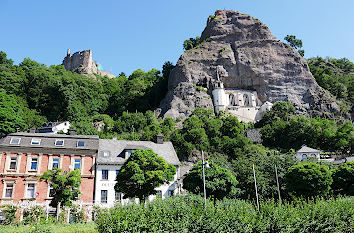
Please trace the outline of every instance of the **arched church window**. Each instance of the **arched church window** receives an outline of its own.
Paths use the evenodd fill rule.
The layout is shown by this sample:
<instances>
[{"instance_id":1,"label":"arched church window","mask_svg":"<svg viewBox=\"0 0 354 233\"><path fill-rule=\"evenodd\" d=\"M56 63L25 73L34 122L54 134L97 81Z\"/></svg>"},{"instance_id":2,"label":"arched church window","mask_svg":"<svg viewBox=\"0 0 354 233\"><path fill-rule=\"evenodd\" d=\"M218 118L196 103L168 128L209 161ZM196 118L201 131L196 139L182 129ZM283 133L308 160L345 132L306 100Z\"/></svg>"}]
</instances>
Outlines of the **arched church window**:
<instances>
[{"instance_id":1,"label":"arched church window","mask_svg":"<svg viewBox=\"0 0 354 233\"><path fill-rule=\"evenodd\" d=\"M236 99L234 95L232 94L230 94L229 97L229 105L235 106L236 104Z\"/></svg>"},{"instance_id":2,"label":"arched church window","mask_svg":"<svg viewBox=\"0 0 354 233\"><path fill-rule=\"evenodd\" d=\"M244 106L250 106L249 100L249 96L246 94L243 95L244 102Z\"/></svg>"}]
</instances>

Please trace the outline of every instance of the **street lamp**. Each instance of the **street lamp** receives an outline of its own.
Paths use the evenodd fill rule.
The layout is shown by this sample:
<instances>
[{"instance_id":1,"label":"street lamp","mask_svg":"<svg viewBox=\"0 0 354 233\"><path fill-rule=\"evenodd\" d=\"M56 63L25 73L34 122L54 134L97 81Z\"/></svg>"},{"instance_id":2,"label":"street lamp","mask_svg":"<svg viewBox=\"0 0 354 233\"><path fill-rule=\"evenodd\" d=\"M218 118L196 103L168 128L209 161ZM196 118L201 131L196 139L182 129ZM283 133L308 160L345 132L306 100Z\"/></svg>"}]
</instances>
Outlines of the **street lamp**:
<instances>
[{"instance_id":1,"label":"street lamp","mask_svg":"<svg viewBox=\"0 0 354 233\"><path fill-rule=\"evenodd\" d=\"M205 209L206 207L206 189L205 174L205 167L208 168L210 167L208 162L206 161L204 161L204 154L203 150L201 151L202 157L202 161L203 177L203 185L204 195Z\"/></svg>"}]
</instances>

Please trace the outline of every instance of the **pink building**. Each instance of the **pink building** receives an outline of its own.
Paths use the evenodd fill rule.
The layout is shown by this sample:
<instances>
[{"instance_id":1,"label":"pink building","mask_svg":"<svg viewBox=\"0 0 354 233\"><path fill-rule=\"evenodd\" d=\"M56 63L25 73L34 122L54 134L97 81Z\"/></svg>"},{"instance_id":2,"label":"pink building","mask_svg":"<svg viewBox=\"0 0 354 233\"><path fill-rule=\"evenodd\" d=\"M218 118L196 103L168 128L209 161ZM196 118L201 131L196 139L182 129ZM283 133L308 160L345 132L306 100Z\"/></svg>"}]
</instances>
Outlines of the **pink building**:
<instances>
[{"instance_id":1,"label":"pink building","mask_svg":"<svg viewBox=\"0 0 354 233\"><path fill-rule=\"evenodd\" d=\"M77 168L81 170L81 174L82 180L80 188L82 193L78 198L85 203L92 203L94 199L95 162L99 144L99 140L98 136L69 135L38 133L13 133L0 138L0 203L7 203L25 201L47 202L51 200L50 187L45 181L39 181L39 176L49 169L60 168L65 171L69 171Z\"/></svg>"}]
</instances>

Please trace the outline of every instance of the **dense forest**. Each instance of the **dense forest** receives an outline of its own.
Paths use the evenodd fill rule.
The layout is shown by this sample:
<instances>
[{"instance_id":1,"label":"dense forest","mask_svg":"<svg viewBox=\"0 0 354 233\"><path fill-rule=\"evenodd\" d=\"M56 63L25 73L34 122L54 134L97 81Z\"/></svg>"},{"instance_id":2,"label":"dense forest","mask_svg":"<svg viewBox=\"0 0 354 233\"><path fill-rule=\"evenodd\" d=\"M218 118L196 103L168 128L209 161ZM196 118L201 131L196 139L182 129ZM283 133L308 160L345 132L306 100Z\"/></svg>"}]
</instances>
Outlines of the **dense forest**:
<instances>
[{"instance_id":1,"label":"dense forest","mask_svg":"<svg viewBox=\"0 0 354 233\"><path fill-rule=\"evenodd\" d=\"M169 118L156 117L155 111L167 91L167 82L170 70L175 66L170 62L165 62L161 71L154 69L147 72L139 69L135 71L128 77L122 72L116 79L98 76L92 78L66 71L62 65L45 66L27 58L18 65L14 65L4 52L0 52L0 135L18 131L25 131L32 127L40 127L44 122L69 120L78 134L98 135L102 138L112 138L134 140L154 140L157 134L162 133L166 140L172 141L181 160L197 158L202 150L211 161L233 171L237 178L242 197L246 198L254 192L252 183L251 168L253 163L257 165L256 169L259 175L259 192L262 197L274 197L276 186L273 176L273 163L279 164L279 178L283 179L286 171L296 162L286 155L300 148L303 144L326 151L349 153L353 151L354 140L352 123L348 122L339 124L332 120L320 118L311 118L295 115L295 108L289 102L277 102L261 121L254 124L238 122L237 117L226 114L215 116L213 110L197 109L183 122ZM317 58L309 58L309 66L319 84L341 100L348 111L353 104L353 76L354 64L346 59ZM263 143L258 145L244 135L246 130L259 127L262 134ZM104 127L98 131L94 126L94 122L104 122Z\"/></svg>"}]
</instances>

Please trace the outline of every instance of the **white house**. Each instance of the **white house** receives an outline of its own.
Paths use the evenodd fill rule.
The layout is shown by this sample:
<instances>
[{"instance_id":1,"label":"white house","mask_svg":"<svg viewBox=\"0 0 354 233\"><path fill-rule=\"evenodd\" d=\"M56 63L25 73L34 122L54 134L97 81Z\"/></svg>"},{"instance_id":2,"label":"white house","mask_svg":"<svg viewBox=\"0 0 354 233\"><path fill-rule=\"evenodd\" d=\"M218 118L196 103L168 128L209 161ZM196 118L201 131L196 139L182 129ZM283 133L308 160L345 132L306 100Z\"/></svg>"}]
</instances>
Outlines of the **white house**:
<instances>
[{"instance_id":1,"label":"white house","mask_svg":"<svg viewBox=\"0 0 354 233\"><path fill-rule=\"evenodd\" d=\"M53 122L45 123L40 127L37 130L38 133L52 133L56 134L61 131L64 133L68 133L69 129L71 125L69 121L64 121L66 122Z\"/></svg>"},{"instance_id":2,"label":"white house","mask_svg":"<svg viewBox=\"0 0 354 233\"><path fill-rule=\"evenodd\" d=\"M320 151L306 146L307 145L303 145L301 149L296 152L296 158L300 161L302 161L308 158L317 158L319 161L320 157Z\"/></svg>"},{"instance_id":3,"label":"white house","mask_svg":"<svg viewBox=\"0 0 354 233\"><path fill-rule=\"evenodd\" d=\"M133 200L125 199L123 194L115 191L114 187L116 182L116 177L121 167L125 162L133 151L137 149L152 149L157 154L163 158L169 163L175 166L177 173L176 173L173 181L156 188L159 197L163 198L175 195L179 192L179 185L178 183L180 175L180 162L171 142L163 142L162 136L158 136L157 143L148 141L133 141L109 139L99 139L99 150L97 158L96 167L95 196L95 203L108 207L113 206L117 202L121 202L124 204ZM149 199L151 200L157 197L153 194Z\"/></svg>"}]
</instances>

